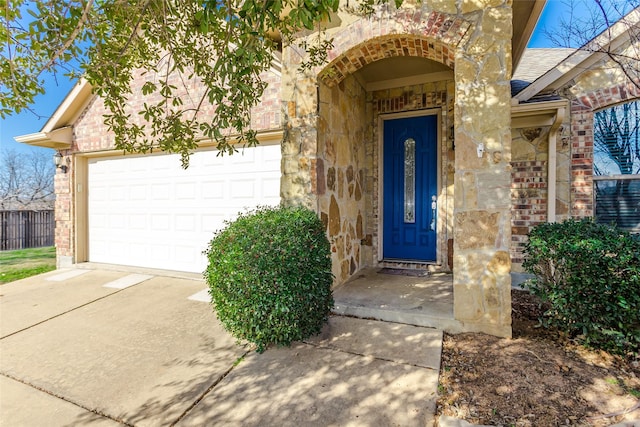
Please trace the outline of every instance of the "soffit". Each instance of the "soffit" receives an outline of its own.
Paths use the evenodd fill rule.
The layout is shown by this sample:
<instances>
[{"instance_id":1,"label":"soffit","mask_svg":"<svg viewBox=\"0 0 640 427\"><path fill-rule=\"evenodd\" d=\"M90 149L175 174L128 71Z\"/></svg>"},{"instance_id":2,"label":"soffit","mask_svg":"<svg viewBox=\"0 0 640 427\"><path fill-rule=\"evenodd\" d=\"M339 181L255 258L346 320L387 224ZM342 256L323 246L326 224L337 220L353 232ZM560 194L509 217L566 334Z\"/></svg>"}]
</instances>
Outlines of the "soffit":
<instances>
[{"instance_id":1,"label":"soffit","mask_svg":"<svg viewBox=\"0 0 640 427\"><path fill-rule=\"evenodd\" d=\"M449 67L438 62L418 57L390 57L371 63L360 69L356 73L365 83L370 83L413 76L417 75L428 74L446 71L452 71Z\"/></svg>"},{"instance_id":2,"label":"soffit","mask_svg":"<svg viewBox=\"0 0 640 427\"><path fill-rule=\"evenodd\" d=\"M539 19L547 0L515 0L513 3L513 12L512 25L513 29L512 42L512 70L516 69L525 50Z\"/></svg>"}]
</instances>

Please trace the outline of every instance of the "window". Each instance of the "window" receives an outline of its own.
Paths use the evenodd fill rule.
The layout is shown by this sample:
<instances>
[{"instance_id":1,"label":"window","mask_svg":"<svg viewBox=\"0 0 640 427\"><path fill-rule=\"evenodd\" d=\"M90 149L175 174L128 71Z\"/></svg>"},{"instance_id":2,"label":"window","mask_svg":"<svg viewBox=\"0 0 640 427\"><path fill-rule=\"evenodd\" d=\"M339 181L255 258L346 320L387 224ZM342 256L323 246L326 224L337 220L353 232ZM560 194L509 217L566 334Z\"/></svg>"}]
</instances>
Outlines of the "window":
<instances>
[{"instance_id":1,"label":"window","mask_svg":"<svg viewBox=\"0 0 640 427\"><path fill-rule=\"evenodd\" d=\"M408 138L404 143L404 223L415 223L415 153L415 140L412 138Z\"/></svg>"},{"instance_id":2,"label":"window","mask_svg":"<svg viewBox=\"0 0 640 427\"><path fill-rule=\"evenodd\" d=\"M619 227L632 231L640 231L640 100L619 105L594 113L594 179L595 217L598 222L607 223L616 223Z\"/></svg>"}]
</instances>

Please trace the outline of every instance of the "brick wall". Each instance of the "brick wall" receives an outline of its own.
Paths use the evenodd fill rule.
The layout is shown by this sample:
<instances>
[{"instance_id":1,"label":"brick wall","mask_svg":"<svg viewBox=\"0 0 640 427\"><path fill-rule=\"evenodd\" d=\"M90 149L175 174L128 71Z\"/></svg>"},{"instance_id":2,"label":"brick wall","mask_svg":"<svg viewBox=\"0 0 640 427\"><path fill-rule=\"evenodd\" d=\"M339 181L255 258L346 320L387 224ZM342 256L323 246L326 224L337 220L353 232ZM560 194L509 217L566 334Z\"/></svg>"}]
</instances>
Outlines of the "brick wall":
<instances>
[{"instance_id":1,"label":"brick wall","mask_svg":"<svg viewBox=\"0 0 640 427\"><path fill-rule=\"evenodd\" d=\"M517 161L512 163L512 235L511 256L513 264L522 264L522 252L527 240L527 236L533 226L545 222L547 217L547 196L548 192L547 165L545 161Z\"/></svg>"},{"instance_id":2,"label":"brick wall","mask_svg":"<svg viewBox=\"0 0 640 427\"><path fill-rule=\"evenodd\" d=\"M455 51L440 40L427 39L421 34L414 35L385 35L364 41L363 43L347 50L339 57L333 60L320 76L321 80L330 86L335 86L348 75L369 64L384 58L402 56L420 57L438 62L453 68L455 60ZM362 20L357 23L358 28L347 34L342 35L336 42L337 46L347 45L349 41L360 33L375 34L374 21L368 21ZM454 42L459 41L463 34L457 34L458 39ZM330 56L332 59L334 50ZM449 38L454 39L453 35Z\"/></svg>"},{"instance_id":3,"label":"brick wall","mask_svg":"<svg viewBox=\"0 0 640 427\"><path fill-rule=\"evenodd\" d=\"M66 174L57 170L54 179L54 190L56 195L55 206L55 243L58 262L58 268L63 266L59 264L62 257L73 257L73 248L74 225L72 220L73 216L72 208L73 210L72 195L70 189L73 170L70 169Z\"/></svg>"},{"instance_id":4,"label":"brick wall","mask_svg":"<svg viewBox=\"0 0 640 427\"><path fill-rule=\"evenodd\" d=\"M557 155L556 178L556 220L561 221L570 217L576 218L589 217L594 214L593 197L593 129L595 112L616 104L640 97L640 90L630 84L589 91L582 93L578 90L581 84L589 83L579 80L571 89L564 92L570 101L570 112L558 133L556 151ZM521 264L523 260L523 249L526 243L528 232L536 225L547 221L547 212L548 172L547 168L548 128L531 128L527 129L512 129L512 183L511 187L512 209L512 232L511 257L514 271L521 271Z\"/></svg>"},{"instance_id":5,"label":"brick wall","mask_svg":"<svg viewBox=\"0 0 640 427\"><path fill-rule=\"evenodd\" d=\"M94 97L77 120L74 126L74 144L72 148L74 152L88 152L113 149L114 135L107 130L103 117L108 112L100 98ZM253 129L259 132L278 129L282 129L282 123L280 98L281 80L279 73L273 72L266 72L261 76L268 85L259 104L252 109L251 123ZM128 109L132 114L133 123L145 124L144 118L136 113L142 109L144 104L153 104L162 100L159 94L143 95L140 89L145 82L154 79L153 74L141 74L135 76L132 84L133 92L129 99ZM185 108L189 106L189 102L195 103L204 93L203 87L191 80L188 84L188 93L183 90L183 97L193 101L185 101ZM215 106L205 102L200 111L200 116L204 118L212 115L215 111ZM171 84L182 88L183 82L175 75Z\"/></svg>"}]
</instances>

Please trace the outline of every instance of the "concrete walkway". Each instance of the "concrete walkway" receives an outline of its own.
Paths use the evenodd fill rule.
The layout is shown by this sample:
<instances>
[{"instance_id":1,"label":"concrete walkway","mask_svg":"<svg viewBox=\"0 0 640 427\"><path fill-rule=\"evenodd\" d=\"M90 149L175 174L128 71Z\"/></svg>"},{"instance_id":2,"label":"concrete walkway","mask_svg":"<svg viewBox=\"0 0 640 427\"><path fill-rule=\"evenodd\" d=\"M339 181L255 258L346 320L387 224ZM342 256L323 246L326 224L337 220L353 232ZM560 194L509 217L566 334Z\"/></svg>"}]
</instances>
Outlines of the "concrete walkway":
<instances>
[{"instance_id":1,"label":"concrete walkway","mask_svg":"<svg viewBox=\"0 0 640 427\"><path fill-rule=\"evenodd\" d=\"M206 300L205 284L202 280L108 270L61 270L0 286L0 426L150 425L301 426L342 426L433 426L442 333L434 329L334 316L321 335L288 348L273 348L260 355L238 344L223 330Z\"/></svg>"}]
</instances>

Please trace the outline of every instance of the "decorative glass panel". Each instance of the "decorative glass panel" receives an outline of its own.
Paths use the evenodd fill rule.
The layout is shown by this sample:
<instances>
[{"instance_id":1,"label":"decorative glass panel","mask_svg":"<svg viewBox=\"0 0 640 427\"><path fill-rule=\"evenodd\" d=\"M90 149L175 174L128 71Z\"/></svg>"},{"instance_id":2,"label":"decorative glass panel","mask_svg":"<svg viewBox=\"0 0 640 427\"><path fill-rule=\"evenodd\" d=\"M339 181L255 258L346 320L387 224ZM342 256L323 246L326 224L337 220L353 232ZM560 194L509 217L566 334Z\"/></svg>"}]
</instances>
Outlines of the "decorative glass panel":
<instances>
[{"instance_id":1,"label":"decorative glass panel","mask_svg":"<svg viewBox=\"0 0 640 427\"><path fill-rule=\"evenodd\" d=\"M415 223L415 140L411 138L404 141L404 223Z\"/></svg>"}]
</instances>

